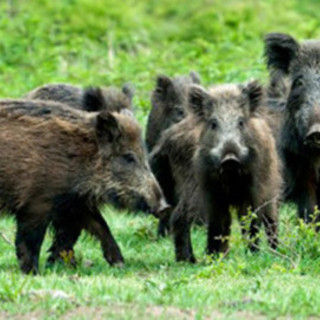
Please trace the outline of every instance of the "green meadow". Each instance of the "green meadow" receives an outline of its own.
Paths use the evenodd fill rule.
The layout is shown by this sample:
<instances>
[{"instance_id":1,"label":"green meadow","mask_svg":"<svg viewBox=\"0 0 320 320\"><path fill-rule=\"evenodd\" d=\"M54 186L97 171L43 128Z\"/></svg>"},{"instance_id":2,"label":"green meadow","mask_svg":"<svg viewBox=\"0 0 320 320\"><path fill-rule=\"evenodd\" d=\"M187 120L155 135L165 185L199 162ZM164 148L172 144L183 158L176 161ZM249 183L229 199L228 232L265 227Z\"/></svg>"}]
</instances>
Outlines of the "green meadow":
<instances>
[{"instance_id":1,"label":"green meadow","mask_svg":"<svg viewBox=\"0 0 320 320\"><path fill-rule=\"evenodd\" d=\"M206 231L200 227L193 227L192 236L198 263L193 265L175 262L172 239L157 239L157 220L151 216L118 211L111 207L102 208L105 216L126 260L125 268L111 268L103 258L99 243L86 234L82 234L75 248L78 265L74 269L67 262L45 269L45 262L53 234L48 231L41 253L39 276L24 276L19 269L14 249L15 223L12 218L4 215L0 220L0 318L14 319L136 319L300 319L320 317L320 238L312 226L307 226L296 219L296 207L284 204L280 208L280 245L276 253L269 250L263 231L260 253L252 254L247 251L235 217L233 225L230 254L213 260L205 255ZM129 81L137 88L134 100L136 117L144 128L150 108L150 96L157 74L180 75L196 69L200 74L204 85L228 82L238 83L255 78L266 84L268 76L263 56L263 36L270 31L288 32L299 39L320 38L320 3L316 0L262 0L201 0L195 1L161 0L57 0L1 0L0 8L0 97L21 97L30 90L45 83L60 82L84 86L120 86Z\"/></svg>"}]
</instances>

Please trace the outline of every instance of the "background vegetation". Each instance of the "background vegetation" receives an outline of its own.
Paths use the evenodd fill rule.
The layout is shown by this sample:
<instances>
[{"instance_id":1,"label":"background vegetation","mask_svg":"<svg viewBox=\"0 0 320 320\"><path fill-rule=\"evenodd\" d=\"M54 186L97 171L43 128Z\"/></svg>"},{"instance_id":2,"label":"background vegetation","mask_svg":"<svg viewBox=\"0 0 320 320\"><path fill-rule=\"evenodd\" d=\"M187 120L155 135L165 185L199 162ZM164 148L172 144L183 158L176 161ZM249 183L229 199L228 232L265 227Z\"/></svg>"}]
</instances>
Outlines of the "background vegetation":
<instances>
[{"instance_id":1,"label":"background vegetation","mask_svg":"<svg viewBox=\"0 0 320 320\"><path fill-rule=\"evenodd\" d=\"M155 76L159 73L174 75L186 73L193 69L200 73L205 84L243 81L256 77L266 82L267 74L263 59L263 35L274 30L290 33L300 39L320 38L320 3L316 0L263 0L201 0L195 1L161 0L58 0L2 0L0 6L0 97L19 97L35 87L50 82L65 82L82 85L120 85L130 80L136 87L135 103L139 119L144 126L150 105L150 91L154 85ZM20 275L13 246L15 227L14 221L8 217L0 219L0 317L26 318L35 317L95 318L122 319L179 318L184 319L231 318L256 319L285 317L302 318L320 315L320 282L319 277L320 239L313 229L297 222L294 207L281 206L281 246L276 254L269 251L264 239L261 252L255 255L248 254L235 222L232 238L232 250L228 256L211 262L204 254L205 231L195 227L193 238L199 263L193 266L175 263L171 239L156 239L156 220L151 217L118 212L111 208L104 208L105 215L126 259L126 267L120 270L111 268L104 261L98 244L88 236L83 235L75 248L79 263L76 269L61 264L50 270L43 267L51 237L48 233L41 257L41 276L33 277Z\"/></svg>"}]
</instances>

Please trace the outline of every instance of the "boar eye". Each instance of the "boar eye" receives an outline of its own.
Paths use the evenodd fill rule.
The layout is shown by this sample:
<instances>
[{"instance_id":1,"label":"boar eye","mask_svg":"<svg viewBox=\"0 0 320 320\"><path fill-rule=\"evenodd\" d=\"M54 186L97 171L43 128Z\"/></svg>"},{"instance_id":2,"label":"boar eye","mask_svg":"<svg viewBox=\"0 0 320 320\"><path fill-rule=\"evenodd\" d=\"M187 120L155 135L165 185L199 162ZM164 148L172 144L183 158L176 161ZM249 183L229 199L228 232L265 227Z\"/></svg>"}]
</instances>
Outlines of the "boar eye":
<instances>
[{"instance_id":1,"label":"boar eye","mask_svg":"<svg viewBox=\"0 0 320 320\"><path fill-rule=\"evenodd\" d=\"M300 88L304 85L303 78L304 77L300 76L298 77L294 80L293 85L292 83L293 88Z\"/></svg>"},{"instance_id":2,"label":"boar eye","mask_svg":"<svg viewBox=\"0 0 320 320\"><path fill-rule=\"evenodd\" d=\"M178 108L177 110L176 108L176 116L180 118L182 118L184 115L184 111L182 109Z\"/></svg>"},{"instance_id":3,"label":"boar eye","mask_svg":"<svg viewBox=\"0 0 320 320\"><path fill-rule=\"evenodd\" d=\"M239 128L243 128L244 126L244 120L245 119L241 118L238 120L238 124Z\"/></svg>"},{"instance_id":4,"label":"boar eye","mask_svg":"<svg viewBox=\"0 0 320 320\"><path fill-rule=\"evenodd\" d=\"M135 164L137 161L135 156L133 155L135 154L129 153L125 154L122 157L123 161L127 164Z\"/></svg>"},{"instance_id":5,"label":"boar eye","mask_svg":"<svg viewBox=\"0 0 320 320\"><path fill-rule=\"evenodd\" d=\"M217 129L218 125L218 121L215 119L213 119L210 124L212 130L213 130Z\"/></svg>"}]
</instances>

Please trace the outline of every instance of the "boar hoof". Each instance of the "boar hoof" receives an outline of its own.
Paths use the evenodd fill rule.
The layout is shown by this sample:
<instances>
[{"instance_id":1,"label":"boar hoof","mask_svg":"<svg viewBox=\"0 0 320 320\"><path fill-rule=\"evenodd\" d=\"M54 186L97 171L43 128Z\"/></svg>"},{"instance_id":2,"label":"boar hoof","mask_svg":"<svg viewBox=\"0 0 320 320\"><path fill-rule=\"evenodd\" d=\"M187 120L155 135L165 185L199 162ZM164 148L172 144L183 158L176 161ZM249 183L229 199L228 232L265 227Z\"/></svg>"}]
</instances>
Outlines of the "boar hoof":
<instances>
[{"instance_id":1,"label":"boar hoof","mask_svg":"<svg viewBox=\"0 0 320 320\"><path fill-rule=\"evenodd\" d=\"M193 264L196 263L196 258L192 255L190 256L184 257L180 256L176 258L176 261L179 262L188 262Z\"/></svg>"},{"instance_id":2,"label":"boar hoof","mask_svg":"<svg viewBox=\"0 0 320 320\"><path fill-rule=\"evenodd\" d=\"M26 265L22 265L21 268L21 270L24 274L29 275L38 275L39 273L39 272L38 268L34 267L35 266Z\"/></svg>"},{"instance_id":3,"label":"boar hoof","mask_svg":"<svg viewBox=\"0 0 320 320\"><path fill-rule=\"evenodd\" d=\"M111 262L111 266L116 268L120 269L124 268L124 261L118 261L120 262L112 263Z\"/></svg>"}]
</instances>

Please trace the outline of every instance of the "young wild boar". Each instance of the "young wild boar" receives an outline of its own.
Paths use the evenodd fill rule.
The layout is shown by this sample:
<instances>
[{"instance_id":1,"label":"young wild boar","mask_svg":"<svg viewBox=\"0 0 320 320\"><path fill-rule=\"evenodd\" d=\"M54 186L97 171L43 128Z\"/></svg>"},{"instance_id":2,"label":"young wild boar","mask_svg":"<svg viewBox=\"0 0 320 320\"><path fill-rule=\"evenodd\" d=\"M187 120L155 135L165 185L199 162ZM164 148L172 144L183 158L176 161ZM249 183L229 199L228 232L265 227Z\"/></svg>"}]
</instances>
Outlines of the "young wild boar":
<instances>
[{"instance_id":1,"label":"young wild boar","mask_svg":"<svg viewBox=\"0 0 320 320\"><path fill-rule=\"evenodd\" d=\"M162 132L171 126L171 125L180 121L186 116L186 108L188 87L192 84L200 84L200 78L198 74L192 71L188 76L183 76L172 78L162 75L157 78L156 88L153 91L151 100L152 104L152 108L149 115L146 132L146 145L149 152L150 152L159 140Z\"/></svg>"},{"instance_id":2,"label":"young wild boar","mask_svg":"<svg viewBox=\"0 0 320 320\"><path fill-rule=\"evenodd\" d=\"M284 79L289 82L288 91L286 98L286 105L283 111L283 122L279 142L281 154L283 160L285 171L285 197L297 204L299 217L306 222L310 222L316 206L320 204L319 184L320 144L320 106L319 102L320 96L320 41L307 41L301 44L289 35L277 33L270 33L265 38L265 52L268 66L271 71L271 78L275 74L280 75Z\"/></svg>"},{"instance_id":3,"label":"young wild boar","mask_svg":"<svg viewBox=\"0 0 320 320\"><path fill-rule=\"evenodd\" d=\"M163 132L186 117L187 113L186 105L187 101L188 89L191 84L199 84L201 80L197 72L191 71L189 75L172 78L163 75L158 77L156 87L152 94L152 107L148 119L146 133L146 145L149 152L156 146L160 139ZM158 175L159 182L167 200L170 205L175 205L174 199L176 196L172 193L173 187L170 185L174 182L169 180L169 173L167 173L165 178ZM169 230L169 221L164 219L159 221L158 232L159 236L164 236ZM159 172L156 162L153 166L155 171ZM160 172L164 172L164 168L160 168Z\"/></svg>"},{"instance_id":4,"label":"young wild boar","mask_svg":"<svg viewBox=\"0 0 320 320\"><path fill-rule=\"evenodd\" d=\"M202 124L202 128L198 147L194 159L194 169L200 185L200 194L208 220L208 235L207 250L209 254L220 252L227 252L231 226L231 219L230 206L237 208L239 217L246 216L250 207L258 216L252 219L249 230L250 242L250 249L255 250L258 243L257 234L260 223L264 223L269 242L272 248L277 248L277 201L280 191L280 173L275 142L271 130L267 123L259 113L262 105L262 87L255 82L251 82L246 85L223 85L212 88L209 92L198 86L194 86L190 89L189 98L189 106ZM172 213L172 223L176 252L176 259L194 262L195 258L192 249L190 235L190 226L192 219L193 212L187 209L192 205L189 201L190 197L190 191L183 198L182 210ZM246 228L242 227L243 234L247 234Z\"/></svg>"},{"instance_id":5,"label":"young wild boar","mask_svg":"<svg viewBox=\"0 0 320 320\"><path fill-rule=\"evenodd\" d=\"M47 226L50 222L56 231L49 261L53 261L60 257L62 252L71 251L82 229L86 230L100 241L105 259L112 265L123 263L123 258L119 248L112 235L108 226L99 211L99 206L104 203L111 203L121 208L150 212L156 215L161 214L166 204L160 188L149 168L142 143L140 128L135 120L127 112L113 113L103 111L92 115L91 120L77 123L57 117L47 119L16 114L0 107L0 146L5 151L0 154L0 207L15 215L17 223L16 250L21 269L24 273L37 272L39 253Z\"/></svg>"},{"instance_id":6,"label":"young wild boar","mask_svg":"<svg viewBox=\"0 0 320 320\"><path fill-rule=\"evenodd\" d=\"M99 88L101 87L92 87L84 89L79 88L79 87L67 84L49 84L37 88L25 95L24 99L31 100L50 100L63 103L75 108L78 109L91 112L106 110L113 112L114 111L118 112L123 109L132 109L132 100L134 93L134 88L129 84L125 84L120 91L120 89L113 87Z\"/></svg>"},{"instance_id":7,"label":"young wild boar","mask_svg":"<svg viewBox=\"0 0 320 320\"><path fill-rule=\"evenodd\" d=\"M165 193L166 199L173 209L179 204L181 196L187 188L194 190L198 189L196 180L193 173L193 164L192 160L198 143L201 129L198 119L190 113L187 117L178 123L173 125L168 129L163 132L161 138L154 148L149 157L149 162L152 170ZM194 192L191 196L194 209L197 213L194 212L194 216L199 223L204 224L205 218L201 214L199 199ZM159 236L165 236L169 229L169 220L170 216L168 215L160 221L158 232Z\"/></svg>"}]
</instances>

